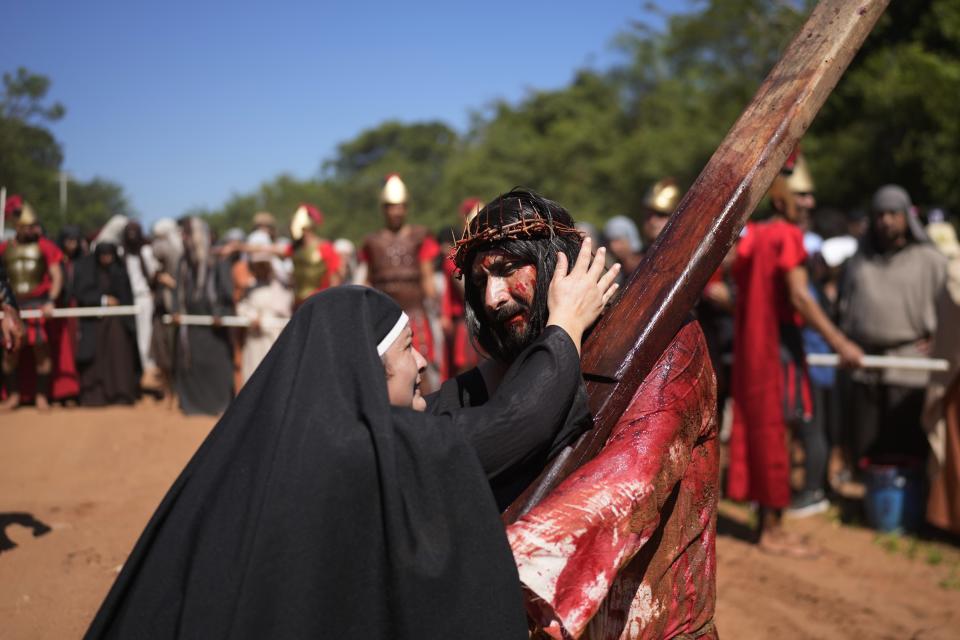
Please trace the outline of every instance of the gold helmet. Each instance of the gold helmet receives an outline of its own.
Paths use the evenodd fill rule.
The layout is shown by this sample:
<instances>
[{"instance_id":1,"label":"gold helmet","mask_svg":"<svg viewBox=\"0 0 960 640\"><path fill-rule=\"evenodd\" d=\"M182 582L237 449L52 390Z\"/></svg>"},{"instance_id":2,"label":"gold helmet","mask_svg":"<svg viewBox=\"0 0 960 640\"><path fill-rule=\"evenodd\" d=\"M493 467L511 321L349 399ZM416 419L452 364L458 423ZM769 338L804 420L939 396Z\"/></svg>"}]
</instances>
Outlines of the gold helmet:
<instances>
[{"instance_id":1,"label":"gold helmet","mask_svg":"<svg viewBox=\"0 0 960 640\"><path fill-rule=\"evenodd\" d=\"M814 183L803 155L798 154L792 171L787 179L787 186L790 192L795 193L813 193L815 189Z\"/></svg>"},{"instance_id":2,"label":"gold helmet","mask_svg":"<svg viewBox=\"0 0 960 640\"><path fill-rule=\"evenodd\" d=\"M39 222L33 207L27 203L23 203L21 211L16 222L16 226L26 226L36 224Z\"/></svg>"},{"instance_id":3,"label":"gold helmet","mask_svg":"<svg viewBox=\"0 0 960 640\"><path fill-rule=\"evenodd\" d=\"M306 228L311 228L315 225L320 226L323 221L323 213L316 207L309 204L301 204L295 212L290 223L290 228L291 238L295 241L300 240L303 236Z\"/></svg>"},{"instance_id":4,"label":"gold helmet","mask_svg":"<svg viewBox=\"0 0 960 640\"><path fill-rule=\"evenodd\" d=\"M404 183L398 174L392 173L387 176L380 196L381 205L394 204L406 204L408 197L407 189Z\"/></svg>"},{"instance_id":5,"label":"gold helmet","mask_svg":"<svg viewBox=\"0 0 960 640\"><path fill-rule=\"evenodd\" d=\"M648 191L643 202L646 207L660 214L669 216L673 213L680 199L680 191L674 179L669 177L656 182Z\"/></svg>"}]
</instances>

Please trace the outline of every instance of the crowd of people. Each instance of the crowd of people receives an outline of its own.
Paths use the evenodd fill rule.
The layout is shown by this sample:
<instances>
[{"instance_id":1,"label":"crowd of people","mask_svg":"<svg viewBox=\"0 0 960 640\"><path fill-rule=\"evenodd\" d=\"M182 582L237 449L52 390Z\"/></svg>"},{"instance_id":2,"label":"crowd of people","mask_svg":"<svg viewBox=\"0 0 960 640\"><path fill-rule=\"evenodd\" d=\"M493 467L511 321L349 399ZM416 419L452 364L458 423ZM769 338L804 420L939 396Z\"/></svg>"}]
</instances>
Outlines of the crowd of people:
<instances>
[{"instance_id":1,"label":"crowd of people","mask_svg":"<svg viewBox=\"0 0 960 640\"><path fill-rule=\"evenodd\" d=\"M958 265L960 250L954 228L942 209L918 210L904 189L892 184L877 189L867 210L846 212L817 206L814 184L803 155L794 155L772 187L762 216L749 224L705 289L696 310L718 380L718 410L730 452L726 493L761 506L760 543L778 552L803 554L803 547L779 526L783 516L802 516L826 510L830 493L861 473L865 464L888 461L957 474L957 452L944 417L957 396ZM297 308L314 293L342 284L369 285L390 295L410 318L414 346L426 359L423 394L438 390L442 382L477 367L486 351L475 340L479 300L469 300L452 254L464 228L485 204L477 198L464 199L453 226L433 231L408 221L408 191L399 175L389 175L380 194L384 225L356 247L350 240L323 238L323 212L308 203L298 207L285 234L270 212L253 213L249 229L232 229L216 239L203 218L159 219L147 235L138 221L116 216L96 232L65 226L55 241L45 237L36 211L16 197L8 199L5 215L13 234L0 245L2 263L20 311L40 310L40 318L27 318L22 348L6 350L3 357L3 409L31 403L46 409L51 402L96 406L134 403L143 393L169 398L188 414L220 415L259 365ZM650 187L641 210L610 218L601 229L581 222L576 227L622 266L621 283L635 272L667 223L683 193L671 178ZM948 372L860 367L865 354L948 359ZM942 509L931 517L938 526L960 532L957 486L932 485L942 496ZM58 317L55 309L127 307L128 313L113 316ZM808 367L805 354L834 352L846 368ZM802 486L791 486L791 468L802 464ZM794 451L782 445L789 434L795 439Z\"/></svg>"},{"instance_id":2,"label":"crowd of people","mask_svg":"<svg viewBox=\"0 0 960 640\"><path fill-rule=\"evenodd\" d=\"M323 495L343 514L377 520L370 528L409 541L426 534L434 554L437 532L394 512L446 494L428 489L420 463L395 486L377 479L434 437L445 447L454 441L428 425L450 422L450 438L473 451L493 499L482 522L501 561L508 544L514 561L487 575L491 583L523 583L529 624L553 635L616 637L615 629L637 629L631 637L714 636L717 498L721 494L758 506L756 543L766 552L802 558L817 553L783 521L825 510L832 490L876 465L927 470L927 521L945 530L960 533L960 249L954 228L941 210L919 211L900 185L877 187L864 213L818 209L805 158L795 153L770 187L767 201L705 286L696 308L626 405L598 454L527 511L516 505L544 468L592 424L577 355L588 321L555 309L578 304L557 290L569 273L602 284L603 301L657 260L657 237L668 229L682 191L671 178L652 185L639 211L610 218L601 230L573 220L561 205L519 188L490 201L464 200L457 225L436 233L408 221L408 192L399 175L387 176L380 197L384 225L360 244L323 238L323 212L310 204L294 212L286 239L269 212L254 213L249 230L234 229L215 240L203 219L158 220L148 239L137 222L117 216L91 236L67 227L54 244L30 206L13 198L10 209L15 235L1 245L5 409L73 398L84 406L134 402L141 392L175 398L184 413L218 415L238 399L165 500L127 566L94 624L104 635L129 621L121 612L171 602L160 590L170 588L199 626L223 624L171 585L224 577L217 550L168 563L182 549L179 526L166 527L169 518L195 518L194 501L222 505L222 522L236 523L259 504L260 487L286 487L267 501L279 541L298 534L284 523L304 515L303 505ZM326 477L302 447L309 444L327 456L356 446L372 466ZM251 566L279 589L305 567L328 567L293 556L288 566L254 559ZM275 617L267 596L259 623L324 625L306 591L286 594L304 604L302 615ZM343 546L342 527L327 527L329 509L320 505L314 514L334 557ZM809 367L807 355L835 353L840 368ZM224 592L223 611L234 611L243 593ZM240 455L250 473L221 475ZM897 357L900 365L872 367L869 356ZM420 424L398 448L389 443L409 424ZM444 518L460 507L448 505L423 512ZM387 403L427 414L419 418L387 408ZM725 479L719 474L721 444L728 452ZM10 324L22 312L25 330L16 336ZM322 420L328 403L343 419ZM221 490L243 499L210 501ZM922 369L935 361L947 363L946 371ZM377 480L363 490L351 477ZM443 580L431 587L455 595ZM223 539L197 536L219 548ZM364 495L342 502L353 489Z\"/></svg>"}]
</instances>

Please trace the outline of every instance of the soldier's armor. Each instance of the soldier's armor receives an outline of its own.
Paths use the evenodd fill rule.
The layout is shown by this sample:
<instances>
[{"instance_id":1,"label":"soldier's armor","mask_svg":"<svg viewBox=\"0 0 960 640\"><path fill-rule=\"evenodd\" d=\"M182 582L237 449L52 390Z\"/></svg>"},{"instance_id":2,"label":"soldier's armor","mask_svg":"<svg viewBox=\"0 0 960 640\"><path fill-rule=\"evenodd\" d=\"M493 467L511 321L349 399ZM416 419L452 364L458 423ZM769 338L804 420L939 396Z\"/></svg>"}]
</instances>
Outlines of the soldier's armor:
<instances>
[{"instance_id":1,"label":"soldier's armor","mask_svg":"<svg viewBox=\"0 0 960 640\"><path fill-rule=\"evenodd\" d=\"M295 299L304 300L315 292L328 272L328 266L320 252L320 239L313 239L309 241L303 241L293 254L293 261L294 269L293 274Z\"/></svg>"},{"instance_id":2,"label":"soldier's armor","mask_svg":"<svg viewBox=\"0 0 960 640\"><path fill-rule=\"evenodd\" d=\"M423 293L418 252L427 232L426 228L416 226L407 228L405 232L395 233L385 229L368 236L367 243L369 268L368 277L372 286L388 294L406 311L423 309Z\"/></svg>"},{"instance_id":3,"label":"soldier's armor","mask_svg":"<svg viewBox=\"0 0 960 640\"><path fill-rule=\"evenodd\" d=\"M4 252L5 265L10 284L16 297L22 297L27 295L42 283L47 267L46 261L37 242L23 244L14 242L9 244Z\"/></svg>"}]
</instances>

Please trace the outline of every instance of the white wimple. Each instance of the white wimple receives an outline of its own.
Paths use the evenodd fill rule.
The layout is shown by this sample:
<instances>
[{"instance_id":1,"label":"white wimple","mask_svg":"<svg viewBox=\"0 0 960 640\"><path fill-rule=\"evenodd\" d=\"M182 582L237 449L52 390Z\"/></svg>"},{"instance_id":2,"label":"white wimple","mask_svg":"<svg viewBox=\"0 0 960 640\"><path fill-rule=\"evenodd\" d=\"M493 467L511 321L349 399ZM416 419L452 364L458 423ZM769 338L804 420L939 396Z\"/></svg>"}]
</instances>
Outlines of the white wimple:
<instances>
[{"instance_id":1,"label":"white wimple","mask_svg":"<svg viewBox=\"0 0 960 640\"><path fill-rule=\"evenodd\" d=\"M377 348L378 356L383 356L384 354L398 337L409 321L409 319L405 312L402 312L396 323L384 338L378 343Z\"/></svg>"}]
</instances>

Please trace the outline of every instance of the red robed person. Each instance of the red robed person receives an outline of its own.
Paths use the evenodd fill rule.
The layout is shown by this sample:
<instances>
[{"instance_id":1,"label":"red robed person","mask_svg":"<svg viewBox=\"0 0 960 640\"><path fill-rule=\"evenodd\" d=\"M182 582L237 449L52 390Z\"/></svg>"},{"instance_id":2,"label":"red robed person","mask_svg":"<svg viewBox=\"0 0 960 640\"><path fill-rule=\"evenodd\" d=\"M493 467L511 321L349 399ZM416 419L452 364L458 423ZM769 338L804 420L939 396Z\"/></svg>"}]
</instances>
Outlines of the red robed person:
<instances>
[{"instance_id":1,"label":"red robed person","mask_svg":"<svg viewBox=\"0 0 960 640\"><path fill-rule=\"evenodd\" d=\"M732 499L756 501L761 507L758 541L761 549L774 553L805 557L815 554L801 539L782 528L782 510L789 506L791 499L787 437L789 427L804 428L812 410L809 382L800 329L804 321L820 333L846 364L857 365L863 352L841 333L821 309L809 291L802 232L797 225L799 215L784 174L773 181L769 194L773 215L766 221L748 223L739 241L732 270L737 289L732 390L734 417L730 443L728 494Z\"/></svg>"}]
</instances>

